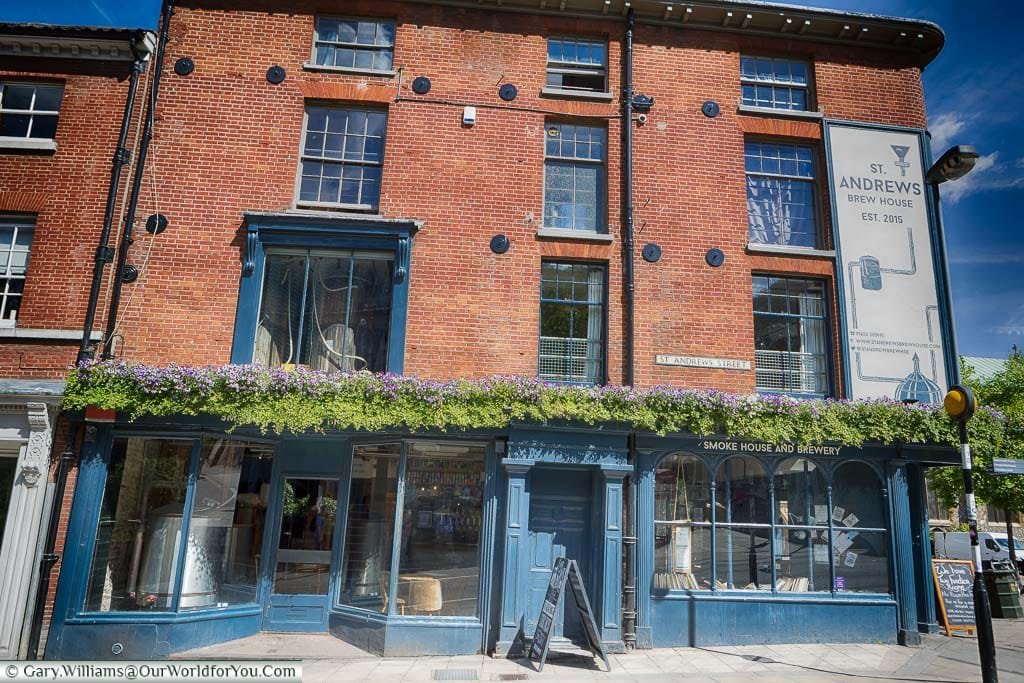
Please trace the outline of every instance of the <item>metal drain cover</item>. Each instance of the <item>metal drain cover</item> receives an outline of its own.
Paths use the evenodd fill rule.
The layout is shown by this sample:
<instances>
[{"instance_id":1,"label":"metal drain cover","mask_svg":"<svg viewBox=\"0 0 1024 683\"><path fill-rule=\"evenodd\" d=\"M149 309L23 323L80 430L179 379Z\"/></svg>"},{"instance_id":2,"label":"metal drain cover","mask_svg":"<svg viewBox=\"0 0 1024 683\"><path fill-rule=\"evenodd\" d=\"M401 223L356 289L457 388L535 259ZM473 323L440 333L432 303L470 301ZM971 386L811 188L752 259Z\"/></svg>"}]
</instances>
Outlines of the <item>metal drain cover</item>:
<instances>
[{"instance_id":1,"label":"metal drain cover","mask_svg":"<svg viewBox=\"0 0 1024 683\"><path fill-rule=\"evenodd\" d=\"M523 673L518 673L510 674L507 673L503 674L499 674L496 680L503 681L510 681L529 680L529 674Z\"/></svg>"},{"instance_id":2,"label":"metal drain cover","mask_svg":"<svg viewBox=\"0 0 1024 683\"><path fill-rule=\"evenodd\" d=\"M434 669L432 672L432 680L437 681L474 681L478 680L478 675L476 669Z\"/></svg>"}]
</instances>

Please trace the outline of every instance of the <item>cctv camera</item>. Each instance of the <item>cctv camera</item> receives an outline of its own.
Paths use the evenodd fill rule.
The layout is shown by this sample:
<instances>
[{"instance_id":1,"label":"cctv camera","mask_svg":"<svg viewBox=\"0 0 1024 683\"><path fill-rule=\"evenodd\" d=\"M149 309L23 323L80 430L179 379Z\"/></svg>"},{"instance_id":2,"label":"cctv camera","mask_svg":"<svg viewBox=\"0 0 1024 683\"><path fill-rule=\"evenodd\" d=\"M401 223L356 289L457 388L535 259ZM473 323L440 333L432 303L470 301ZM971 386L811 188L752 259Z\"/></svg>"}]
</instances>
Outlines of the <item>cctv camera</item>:
<instances>
[{"instance_id":1,"label":"cctv camera","mask_svg":"<svg viewBox=\"0 0 1024 683\"><path fill-rule=\"evenodd\" d=\"M648 118L648 114L639 114L637 117L637 121L639 125L643 125L647 122Z\"/></svg>"}]
</instances>

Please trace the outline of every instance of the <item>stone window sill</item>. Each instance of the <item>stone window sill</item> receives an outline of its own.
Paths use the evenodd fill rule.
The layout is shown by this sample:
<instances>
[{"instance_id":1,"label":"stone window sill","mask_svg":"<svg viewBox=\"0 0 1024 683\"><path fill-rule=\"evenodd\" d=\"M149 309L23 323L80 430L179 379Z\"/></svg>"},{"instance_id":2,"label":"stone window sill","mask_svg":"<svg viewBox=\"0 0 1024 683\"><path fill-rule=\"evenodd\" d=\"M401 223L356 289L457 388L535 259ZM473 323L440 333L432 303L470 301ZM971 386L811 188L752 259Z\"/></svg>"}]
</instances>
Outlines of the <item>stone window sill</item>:
<instances>
[{"instance_id":1,"label":"stone window sill","mask_svg":"<svg viewBox=\"0 0 1024 683\"><path fill-rule=\"evenodd\" d=\"M50 139L17 138L5 137L0 137L0 151L31 151L47 153L53 153L57 151L57 144L55 140Z\"/></svg>"},{"instance_id":2,"label":"stone window sill","mask_svg":"<svg viewBox=\"0 0 1024 683\"><path fill-rule=\"evenodd\" d=\"M541 96L547 97L551 97L589 100L603 102L612 102L614 95L609 92L595 92L566 90L546 86L541 89Z\"/></svg>"},{"instance_id":3,"label":"stone window sill","mask_svg":"<svg viewBox=\"0 0 1024 683\"><path fill-rule=\"evenodd\" d=\"M396 71L392 70L383 71L379 70L366 69L321 65L307 62L303 64L303 69L309 71L317 71L357 75L372 76L390 78L396 76Z\"/></svg>"},{"instance_id":4,"label":"stone window sill","mask_svg":"<svg viewBox=\"0 0 1024 683\"><path fill-rule=\"evenodd\" d=\"M794 256L835 259L836 254L834 250L826 250L778 245L752 243L748 243L746 249L747 253L787 256Z\"/></svg>"},{"instance_id":5,"label":"stone window sill","mask_svg":"<svg viewBox=\"0 0 1024 683\"><path fill-rule=\"evenodd\" d=\"M579 230L575 230L554 228L541 228L536 232L536 237L541 238L550 238L575 241L606 243L610 244L613 240L613 236L606 233L596 233Z\"/></svg>"},{"instance_id":6,"label":"stone window sill","mask_svg":"<svg viewBox=\"0 0 1024 683\"><path fill-rule=\"evenodd\" d=\"M82 330L23 328L11 326L0 326L0 339L8 339L12 338L19 339L42 340L77 341L82 339ZM99 331L93 331L90 340L101 340L103 332Z\"/></svg>"},{"instance_id":7,"label":"stone window sill","mask_svg":"<svg viewBox=\"0 0 1024 683\"><path fill-rule=\"evenodd\" d=\"M806 111L770 108L766 107L759 107L740 104L738 107L738 113L755 115L770 116L808 120L819 120L823 119L823 113L819 111Z\"/></svg>"}]
</instances>

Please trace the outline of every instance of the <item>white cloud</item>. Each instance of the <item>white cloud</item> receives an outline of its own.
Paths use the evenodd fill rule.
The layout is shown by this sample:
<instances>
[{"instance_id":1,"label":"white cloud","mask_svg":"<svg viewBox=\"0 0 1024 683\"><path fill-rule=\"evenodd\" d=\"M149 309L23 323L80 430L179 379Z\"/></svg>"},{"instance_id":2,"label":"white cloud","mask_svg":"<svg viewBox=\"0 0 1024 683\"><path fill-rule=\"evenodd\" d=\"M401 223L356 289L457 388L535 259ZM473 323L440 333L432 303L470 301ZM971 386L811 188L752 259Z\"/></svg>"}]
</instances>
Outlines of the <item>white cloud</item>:
<instances>
[{"instance_id":1,"label":"white cloud","mask_svg":"<svg viewBox=\"0 0 1024 683\"><path fill-rule=\"evenodd\" d=\"M950 263L954 263L960 265L1000 265L1007 264L1024 263L1024 251L1014 251L1014 247L1008 247L1007 250L978 251L950 253L949 258Z\"/></svg>"},{"instance_id":2,"label":"white cloud","mask_svg":"<svg viewBox=\"0 0 1024 683\"><path fill-rule=\"evenodd\" d=\"M1015 311L1011 312L1003 323L1003 324L991 327L989 331L995 334L1017 336L1024 336L1024 305L1018 305Z\"/></svg>"},{"instance_id":3,"label":"white cloud","mask_svg":"<svg viewBox=\"0 0 1024 683\"><path fill-rule=\"evenodd\" d=\"M956 135L965 129L967 125L966 119L959 112L951 112L938 115L933 119L929 127L932 137L932 150L939 153L947 148Z\"/></svg>"},{"instance_id":4,"label":"white cloud","mask_svg":"<svg viewBox=\"0 0 1024 683\"><path fill-rule=\"evenodd\" d=\"M971 172L959 180L947 183L942 186L941 193L942 198L951 203L955 203L969 195L984 191L1024 188L1024 168L1017 162L1010 164L1000 162L998 150L989 154L980 156Z\"/></svg>"}]
</instances>

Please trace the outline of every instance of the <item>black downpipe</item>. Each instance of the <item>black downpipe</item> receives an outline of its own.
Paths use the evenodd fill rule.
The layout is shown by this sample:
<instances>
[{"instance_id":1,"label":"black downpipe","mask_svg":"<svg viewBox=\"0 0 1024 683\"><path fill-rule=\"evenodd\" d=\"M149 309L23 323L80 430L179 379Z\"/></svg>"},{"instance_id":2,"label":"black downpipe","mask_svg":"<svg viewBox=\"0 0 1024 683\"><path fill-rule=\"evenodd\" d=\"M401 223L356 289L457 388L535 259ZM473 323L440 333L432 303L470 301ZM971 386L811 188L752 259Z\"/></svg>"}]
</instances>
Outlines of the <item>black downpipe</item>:
<instances>
[{"instance_id":1,"label":"black downpipe","mask_svg":"<svg viewBox=\"0 0 1024 683\"><path fill-rule=\"evenodd\" d=\"M68 471L74 459L70 442L60 458L50 510L44 551L40 559L38 582L26 656L28 660L37 660L45 606L50 586L52 569L60 557L54 552L63 499L65 492Z\"/></svg>"},{"instance_id":2,"label":"black downpipe","mask_svg":"<svg viewBox=\"0 0 1024 683\"><path fill-rule=\"evenodd\" d=\"M124 230L118 251L104 344L102 356L104 360L111 358L113 337L116 327L123 283L122 277L127 259L129 249L133 241L133 228L149 147L153 137L155 113L168 37L169 24L173 11L173 0L164 0L162 14L160 31L149 99L147 105L145 121L124 224Z\"/></svg>"},{"instance_id":3,"label":"black downpipe","mask_svg":"<svg viewBox=\"0 0 1024 683\"><path fill-rule=\"evenodd\" d=\"M623 215L623 353L623 383L627 386L632 386L634 382L633 350L634 342L634 237L632 157L633 101L634 96L632 75L634 11L631 7L627 12L623 71L624 93L622 127L623 166L622 173ZM630 474L625 483L623 496L624 500L625 532L623 539L624 570L623 591L623 642L628 650L636 648L637 601L636 584L636 511L635 474ZM628 463L635 467L636 434L632 431L628 438Z\"/></svg>"},{"instance_id":4,"label":"black downpipe","mask_svg":"<svg viewBox=\"0 0 1024 683\"><path fill-rule=\"evenodd\" d=\"M120 130L117 147L114 153L105 211L99 242L94 257L94 267L85 320L83 326L83 334L77 358L78 363L91 359L93 353L91 338L106 264L113 260L114 252L109 246L109 241L120 185L122 170L129 163L131 155L126 145L135 103L139 78L148 54L140 53L139 36L132 36L131 46L135 56L129 79L129 85Z\"/></svg>"}]
</instances>

